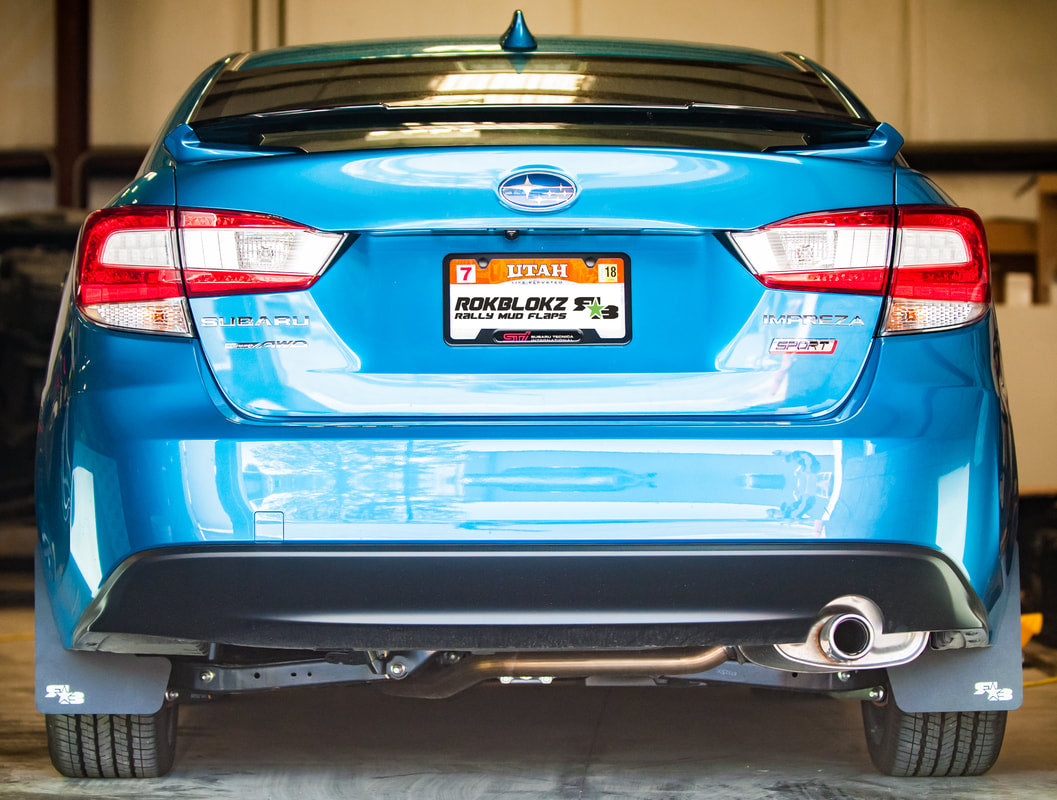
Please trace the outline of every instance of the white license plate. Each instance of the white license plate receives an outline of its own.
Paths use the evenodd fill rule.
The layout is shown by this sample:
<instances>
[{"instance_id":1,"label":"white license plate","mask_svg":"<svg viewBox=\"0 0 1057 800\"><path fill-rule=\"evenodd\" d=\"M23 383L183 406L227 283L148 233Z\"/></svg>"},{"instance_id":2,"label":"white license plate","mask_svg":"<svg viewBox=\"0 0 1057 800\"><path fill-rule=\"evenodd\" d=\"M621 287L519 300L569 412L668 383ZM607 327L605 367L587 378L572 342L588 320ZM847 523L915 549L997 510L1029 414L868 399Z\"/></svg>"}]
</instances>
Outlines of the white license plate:
<instances>
[{"instance_id":1,"label":"white license plate","mask_svg":"<svg viewBox=\"0 0 1057 800\"><path fill-rule=\"evenodd\" d=\"M492 256L452 255L445 258L445 341L451 344L502 345L533 344L624 344L631 339L629 261L626 255L584 256Z\"/></svg>"}]
</instances>

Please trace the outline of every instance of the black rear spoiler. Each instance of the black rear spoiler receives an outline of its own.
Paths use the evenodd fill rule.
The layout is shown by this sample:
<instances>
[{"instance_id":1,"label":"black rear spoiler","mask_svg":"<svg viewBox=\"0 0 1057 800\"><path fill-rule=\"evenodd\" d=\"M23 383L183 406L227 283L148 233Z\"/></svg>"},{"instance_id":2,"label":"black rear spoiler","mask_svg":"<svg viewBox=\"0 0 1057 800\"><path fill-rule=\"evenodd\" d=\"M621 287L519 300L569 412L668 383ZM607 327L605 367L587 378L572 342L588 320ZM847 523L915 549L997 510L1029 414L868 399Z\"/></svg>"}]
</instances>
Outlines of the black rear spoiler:
<instances>
[{"instance_id":1,"label":"black rear spoiler","mask_svg":"<svg viewBox=\"0 0 1057 800\"><path fill-rule=\"evenodd\" d=\"M409 123L561 123L583 125L687 127L702 129L768 131L794 133L803 137L804 144L774 150L838 156L848 149L862 152L848 157L872 160L892 160L903 140L888 124L845 116L763 108L698 104L668 106L577 104L465 105L434 106L372 104L311 109L301 108L199 120L178 127L165 138L165 147L178 163L296 152L297 148L261 148L270 134L387 127Z\"/></svg>"}]
</instances>

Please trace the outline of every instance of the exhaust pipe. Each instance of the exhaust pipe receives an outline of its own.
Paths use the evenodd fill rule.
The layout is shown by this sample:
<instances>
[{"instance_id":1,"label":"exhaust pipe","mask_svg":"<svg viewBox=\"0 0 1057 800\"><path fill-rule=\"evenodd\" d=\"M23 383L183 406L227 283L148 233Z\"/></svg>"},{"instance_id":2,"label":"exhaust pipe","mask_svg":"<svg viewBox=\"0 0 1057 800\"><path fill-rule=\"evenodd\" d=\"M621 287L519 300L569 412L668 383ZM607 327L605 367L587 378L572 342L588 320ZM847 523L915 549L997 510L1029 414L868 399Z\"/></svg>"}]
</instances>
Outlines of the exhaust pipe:
<instances>
[{"instance_id":1,"label":"exhaust pipe","mask_svg":"<svg viewBox=\"0 0 1057 800\"><path fill-rule=\"evenodd\" d=\"M868 655L874 645L874 627L866 617L856 613L844 613L827 618L821 628L818 637L821 650L827 657L836 662L854 662Z\"/></svg>"},{"instance_id":2,"label":"exhaust pipe","mask_svg":"<svg viewBox=\"0 0 1057 800\"><path fill-rule=\"evenodd\" d=\"M823 608L803 641L768 645L742 645L737 650L743 657L758 665L791 672L810 672L817 673L893 667L914 661L928 645L929 631L885 632L883 614L876 604L866 597L849 595L837 598Z\"/></svg>"},{"instance_id":3,"label":"exhaust pipe","mask_svg":"<svg viewBox=\"0 0 1057 800\"><path fill-rule=\"evenodd\" d=\"M487 680L508 676L523 676L565 678L582 678L601 675L627 677L694 674L715 668L733 657L732 651L725 647L712 647L707 649L685 648L648 651L507 653L467 656L450 666L436 668L422 674L415 673L403 680L384 683L383 691L391 695L427 699L445 699Z\"/></svg>"}]
</instances>

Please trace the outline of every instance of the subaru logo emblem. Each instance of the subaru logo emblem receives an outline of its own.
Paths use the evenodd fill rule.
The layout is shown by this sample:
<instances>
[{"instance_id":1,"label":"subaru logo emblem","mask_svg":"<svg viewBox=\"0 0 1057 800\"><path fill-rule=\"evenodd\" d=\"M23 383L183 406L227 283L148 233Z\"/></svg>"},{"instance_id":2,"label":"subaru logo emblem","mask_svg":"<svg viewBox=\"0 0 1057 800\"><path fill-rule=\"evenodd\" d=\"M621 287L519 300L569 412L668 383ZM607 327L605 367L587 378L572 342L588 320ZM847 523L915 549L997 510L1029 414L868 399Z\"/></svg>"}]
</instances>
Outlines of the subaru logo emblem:
<instances>
[{"instance_id":1,"label":"subaru logo emblem","mask_svg":"<svg viewBox=\"0 0 1057 800\"><path fill-rule=\"evenodd\" d=\"M500 201L508 207L523 211L554 211L565 207L572 203L578 193L578 188L572 180L556 172L547 170L520 171L504 179L499 185L497 191Z\"/></svg>"}]
</instances>

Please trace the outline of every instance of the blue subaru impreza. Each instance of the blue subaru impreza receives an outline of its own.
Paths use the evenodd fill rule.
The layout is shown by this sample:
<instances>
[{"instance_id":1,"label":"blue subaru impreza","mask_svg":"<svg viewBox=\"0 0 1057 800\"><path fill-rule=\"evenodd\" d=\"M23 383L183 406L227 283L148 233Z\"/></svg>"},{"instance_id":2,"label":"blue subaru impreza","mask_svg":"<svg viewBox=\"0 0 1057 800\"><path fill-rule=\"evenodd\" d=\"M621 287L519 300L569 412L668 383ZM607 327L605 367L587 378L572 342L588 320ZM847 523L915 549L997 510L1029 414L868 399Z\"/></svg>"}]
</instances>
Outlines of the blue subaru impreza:
<instances>
[{"instance_id":1,"label":"blue subaru impreza","mask_svg":"<svg viewBox=\"0 0 1057 800\"><path fill-rule=\"evenodd\" d=\"M981 221L904 163L899 133L877 120L837 78L804 56L682 44L533 38L519 13L504 37L305 46L230 56L210 67L179 102L133 183L86 222L64 296L42 408L38 451L37 694L55 767L66 776L155 777L172 767L178 705L236 692L327 683L370 683L406 697L445 698L480 682L734 683L838 694L861 701L869 752L880 771L901 775L979 775L997 759L1007 712L1021 702L1015 469Z\"/></svg>"}]
</instances>

